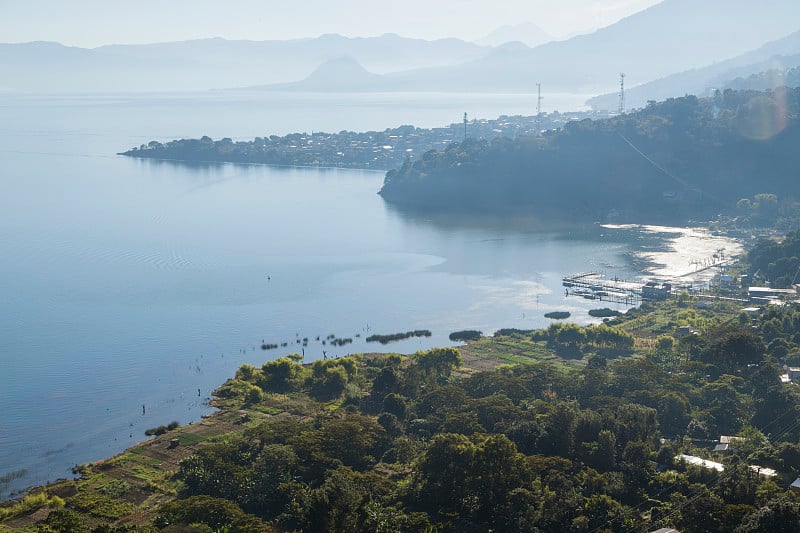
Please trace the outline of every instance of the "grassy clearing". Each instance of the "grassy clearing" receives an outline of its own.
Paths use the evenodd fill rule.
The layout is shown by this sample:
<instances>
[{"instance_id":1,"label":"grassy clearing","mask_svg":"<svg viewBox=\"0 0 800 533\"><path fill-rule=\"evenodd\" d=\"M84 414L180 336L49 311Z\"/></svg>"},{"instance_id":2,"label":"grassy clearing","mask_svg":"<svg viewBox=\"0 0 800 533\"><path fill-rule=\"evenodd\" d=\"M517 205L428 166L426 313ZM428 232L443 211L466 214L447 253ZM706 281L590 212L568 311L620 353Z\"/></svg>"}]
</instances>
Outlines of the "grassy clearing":
<instances>
[{"instance_id":1,"label":"grassy clearing","mask_svg":"<svg viewBox=\"0 0 800 533\"><path fill-rule=\"evenodd\" d=\"M528 336L520 335L513 336L485 337L475 341L471 341L460 348L465 368L477 371L488 370L503 364L521 364L526 365L547 362L564 362L581 366L581 362L565 361L556 355L546 347L544 342L534 342Z\"/></svg>"},{"instance_id":2,"label":"grassy clearing","mask_svg":"<svg viewBox=\"0 0 800 533\"><path fill-rule=\"evenodd\" d=\"M638 338L653 338L662 334L674 334L677 328L683 326L688 326L702 331L710 327L719 325L731 320L735 320L741 311L741 304L722 302L716 302L709 308L698 308L694 306L694 302L681 302L673 300L656 304L645 304L642 308L633 310L622 316L613 319L608 323L618 325Z\"/></svg>"},{"instance_id":3,"label":"grassy clearing","mask_svg":"<svg viewBox=\"0 0 800 533\"><path fill-rule=\"evenodd\" d=\"M94 517L112 520L117 520L122 517L130 514L135 510L136 506L128 502L91 491L93 492L82 492L68 499L67 502L71 508L80 512L88 514Z\"/></svg>"}]
</instances>

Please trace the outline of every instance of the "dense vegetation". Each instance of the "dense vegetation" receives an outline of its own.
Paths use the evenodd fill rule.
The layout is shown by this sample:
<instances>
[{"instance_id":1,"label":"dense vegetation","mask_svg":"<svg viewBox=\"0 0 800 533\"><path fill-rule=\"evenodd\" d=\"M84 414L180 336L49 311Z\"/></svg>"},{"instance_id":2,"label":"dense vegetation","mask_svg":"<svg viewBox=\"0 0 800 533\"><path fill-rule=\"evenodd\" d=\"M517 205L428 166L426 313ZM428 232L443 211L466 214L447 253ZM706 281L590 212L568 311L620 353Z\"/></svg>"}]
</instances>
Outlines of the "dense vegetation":
<instances>
[{"instance_id":1,"label":"dense vegetation","mask_svg":"<svg viewBox=\"0 0 800 533\"><path fill-rule=\"evenodd\" d=\"M733 302L695 303L687 292L668 302L648 302L621 315L608 309L592 310L606 321L587 327L557 321L543 330L501 329L489 338L474 330L455 332L450 337L468 341L464 347L431 349L408 356L393 354L354 355L301 364L302 356L294 353L257 366L245 365L215 393L216 421L183 428L173 424L152 429L159 437L107 461L77 468L83 476L32 491L18 501L0 504L0 532L7 524L25 531L123 533L144 532L443 531L640 532L669 526L685 532L800 531L800 496L786 488L800 473L800 388L779 378L786 366L800 366L800 306L768 306L755 315ZM800 231L779 239L758 241L738 269L778 286L791 286L800 271ZM738 202L738 209L755 218L767 216L778 200L768 192ZM682 453L721 462L723 470L687 464ZM727 450L714 451L722 435L736 436ZM423 329L383 338L431 334Z\"/></svg>"},{"instance_id":2,"label":"dense vegetation","mask_svg":"<svg viewBox=\"0 0 800 533\"><path fill-rule=\"evenodd\" d=\"M787 287L800 281L799 276L800 272L800 231L792 231L781 240L760 240L747 255L752 268L776 287Z\"/></svg>"},{"instance_id":3,"label":"dense vegetation","mask_svg":"<svg viewBox=\"0 0 800 533\"><path fill-rule=\"evenodd\" d=\"M780 86L796 87L800 86L800 67L796 67L785 69L772 69L750 75L746 77L740 77L728 82L727 87L736 90L757 90L761 91Z\"/></svg>"},{"instance_id":4,"label":"dense vegetation","mask_svg":"<svg viewBox=\"0 0 800 533\"><path fill-rule=\"evenodd\" d=\"M800 107L800 89L782 88L767 92L726 90L707 100L689 96L651 103L643 110L605 120L572 122L541 137L498 138L490 142L471 139L426 153L419 159L387 173L381 193L388 201L413 207L442 209L523 210L563 216L568 213L588 219L604 219L610 212L624 219L673 221L709 217L723 211L733 212L739 200L761 194L774 195L778 202L794 208L800 192L795 173L800 163L798 111Z\"/></svg>"},{"instance_id":5,"label":"dense vegetation","mask_svg":"<svg viewBox=\"0 0 800 533\"><path fill-rule=\"evenodd\" d=\"M244 364L216 393L218 406L237 420L232 428L196 447L165 478L149 477L150 498L139 497L129 481L107 477L107 466L86 467L76 489L42 491L0 511L9 518L50 506L37 531L188 531L633 531L672 527L682 531L788 531L800 528L800 499L785 488L800 472L800 393L796 385L780 383L781 364L800 365L800 308L771 306L754 318L730 304L696 308L684 299L648 304L589 328L561 322L533 331L507 329L459 348L432 349L411 355L356 355L302 365L300 356L280 358L257 367ZM686 464L678 454L691 454L724 463L724 472ZM721 435L738 435L734 447L726 453L711 451ZM515 363L464 367L464 357L479 353L487 360ZM759 476L752 466L777 469L778 477ZM179 427L164 438L177 434L183 444L191 442ZM700 333L679 336L679 326L689 326ZM146 520L135 510L150 507Z\"/></svg>"},{"instance_id":6,"label":"dense vegetation","mask_svg":"<svg viewBox=\"0 0 800 533\"><path fill-rule=\"evenodd\" d=\"M543 531L635 531L669 525L688 531L757 531L777 516L800 525L800 507L785 490L785 481L758 477L748 465L777 468L792 477L800 471L800 428L795 420L800 411L800 393L778 381L778 362L797 359L800 348L791 341L772 342L800 331L800 312L772 307L750 328L749 319L732 313L722 325L719 313L703 317L697 310L665 304L617 318L618 324L582 328L572 324L553 324L546 330L495 337L493 343L540 344L587 364L568 368L545 362L500 367L490 371L460 373L461 354L452 348L430 350L406 359L395 355L319 361L307 367L285 358L267 363L260 368L245 366L219 392L246 404L276 393L324 401L313 418L274 418L235 437L204 448L182 463L178 474L186 496L223 499L279 530L376 531L482 531L489 529ZM713 438L723 434L742 436L722 473L685 465L675 457L681 452L709 456ZM649 320L651 331L661 331L641 357L626 357L634 351L635 337L624 329ZM704 333L677 339L665 333L683 321L701 327ZM661 314L672 316L671 321L657 326ZM183 506L180 499L168 509L174 513Z\"/></svg>"}]
</instances>

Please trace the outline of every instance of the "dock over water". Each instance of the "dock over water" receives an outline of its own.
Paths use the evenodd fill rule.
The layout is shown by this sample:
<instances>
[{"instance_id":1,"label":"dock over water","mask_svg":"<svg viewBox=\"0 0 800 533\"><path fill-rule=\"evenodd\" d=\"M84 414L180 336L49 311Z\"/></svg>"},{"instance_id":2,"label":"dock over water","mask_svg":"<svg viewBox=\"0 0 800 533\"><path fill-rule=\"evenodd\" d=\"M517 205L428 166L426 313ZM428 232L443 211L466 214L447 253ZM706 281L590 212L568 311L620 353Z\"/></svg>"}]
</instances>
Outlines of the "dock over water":
<instances>
[{"instance_id":1,"label":"dock over water","mask_svg":"<svg viewBox=\"0 0 800 533\"><path fill-rule=\"evenodd\" d=\"M633 305L644 299L665 299L671 291L671 284L667 283L659 284L653 282L647 283L640 281L623 279L618 277L606 278L603 274L596 272L582 272L569 275L562 278L562 284L565 288L565 293L590 299Z\"/></svg>"}]
</instances>

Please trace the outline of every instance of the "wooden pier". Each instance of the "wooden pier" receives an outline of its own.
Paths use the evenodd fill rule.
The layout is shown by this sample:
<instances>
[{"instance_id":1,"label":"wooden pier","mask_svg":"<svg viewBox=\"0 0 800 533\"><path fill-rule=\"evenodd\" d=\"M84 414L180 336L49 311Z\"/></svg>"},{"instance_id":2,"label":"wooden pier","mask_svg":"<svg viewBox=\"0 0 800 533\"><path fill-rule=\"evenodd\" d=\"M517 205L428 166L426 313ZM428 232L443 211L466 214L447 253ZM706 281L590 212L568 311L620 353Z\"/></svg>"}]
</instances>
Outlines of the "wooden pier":
<instances>
[{"instance_id":1,"label":"wooden pier","mask_svg":"<svg viewBox=\"0 0 800 533\"><path fill-rule=\"evenodd\" d=\"M564 276L562 280L566 295L572 295L594 300L608 301L630 305L635 305L644 300L663 300L687 290L697 301L724 301L740 303L747 303L748 299L717 295L695 287L684 279L678 278L672 281L656 282L635 281L618 278L606 278L603 274L596 272L584 272Z\"/></svg>"}]
</instances>

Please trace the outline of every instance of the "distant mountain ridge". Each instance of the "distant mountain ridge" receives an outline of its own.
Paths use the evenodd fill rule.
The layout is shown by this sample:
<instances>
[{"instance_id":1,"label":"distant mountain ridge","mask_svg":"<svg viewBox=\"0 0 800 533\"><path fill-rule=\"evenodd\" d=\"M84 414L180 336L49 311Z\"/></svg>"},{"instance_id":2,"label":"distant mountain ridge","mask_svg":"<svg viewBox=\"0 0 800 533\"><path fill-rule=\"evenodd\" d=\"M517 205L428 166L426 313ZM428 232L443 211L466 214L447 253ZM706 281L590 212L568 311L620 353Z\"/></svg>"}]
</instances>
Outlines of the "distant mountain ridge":
<instances>
[{"instance_id":1,"label":"distant mountain ridge","mask_svg":"<svg viewBox=\"0 0 800 533\"><path fill-rule=\"evenodd\" d=\"M428 41L390 34L367 38L348 38L336 34L288 41L229 41L220 38L145 45L111 45L88 50L50 43L0 44L0 90L30 92L86 92L189 91L292 83L292 90L337 91L409 91L531 93L540 82L547 91L596 94L616 89L619 72L625 72L630 87L735 57L798 30L798 0L770 0L768 6L746 0L665 0L595 32L531 48L518 40L491 48L453 38ZM348 83L342 66L318 70L321 65L348 56L364 69L348 67L355 78Z\"/></svg>"},{"instance_id":2,"label":"distant mountain ridge","mask_svg":"<svg viewBox=\"0 0 800 533\"><path fill-rule=\"evenodd\" d=\"M24 92L93 92L186 91L215 89L292 81L306 77L322 64L330 60L347 56L354 58L370 70L381 73L424 67L442 66L471 60L486 54L490 48L456 39L422 40L387 34L377 37L353 38L330 34L314 38L283 41L235 41L218 38L140 45L111 45L90 49L66 46L50 42L38 42L15 44L0 44L0 90L14 90Z\"/></svg>"},{"instance_id":3,"label":"distant mountain ridge","mask_svg":"<svg viewBox=\"0 0 800 533\"><path fill-rule=\"evenodd\" d=\"M365 88L361 79L350 90L401 91L532 92L539 82L549 91L596 93L617 88L619 72L627 72L629 84L635 85L738 56L798 29L797 0L772 0L768 9L747 0L666 0L592 33L531 48L517 41L489 49L487 53L473 60L448 66L424 68L385 74L382 79L373 78ZM305 81L292 84L293 90L307 90ZM313 90L320 90L321 79L317 79Z\"/></svg>"},{"instance_id":4,"label":"distant mountain ridge","mask_svg":"<svg viewBox=\"0 0 800 533\"><path fill-rule=\"evenodd\" d=\"M766 10L763 5L744 0L665 0L660 3L587 35L581 35L568 40L548 43L532 49L503 50L494 48L489 54L463 65L423 70L416 73L404 73L401 89L407 90L414 78L425 79L428 90L445 90L456 80L468 90L530 92L538 81L550 90L578 92L592 92L600 88L612 88L617 85L619 72L626 72L630 83L642 83L739 55L798 29L798 5L796 0L772 0Z\"/></svg>"},{"instance_id":5,"label":"distant mountain ridge","mask_svg":"<svg viewBox=\"0 0 800 533\"><path fill-rule=\"evenodd\" d=\"M626 90L626 100L628 108L637 108L645 106L649 100L660 100L685 94L706 95L712 90L718 88L745 88L744 86L733 84L734 80L771 71L783 71L800 65L800 30L784 37L765 44L757 49L727 60L715 63L701 68L684 71ZM588 99L587 104L596 109L615 109L618 101L618 92L613 92ZM755 88L766 89L763 85ZM776 78L776 86L781 84Z\"/></svg>"},{"instance_id":6,"label":"distant mountain ridge","mask_svg":"<svg viewBox=\"0 0 800 533\"><path fill-rule=\"evenodd\" d=\"M519 24L502 26L494 30L485 36L473 42L483 46L498 46L510 42L520 42L532 48L554 40L556 38L532 22L524 22Z\"/></svg>"}]
</instances>

